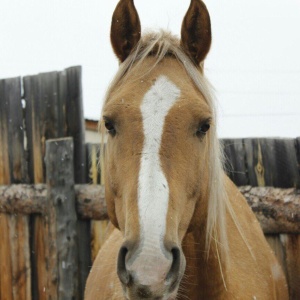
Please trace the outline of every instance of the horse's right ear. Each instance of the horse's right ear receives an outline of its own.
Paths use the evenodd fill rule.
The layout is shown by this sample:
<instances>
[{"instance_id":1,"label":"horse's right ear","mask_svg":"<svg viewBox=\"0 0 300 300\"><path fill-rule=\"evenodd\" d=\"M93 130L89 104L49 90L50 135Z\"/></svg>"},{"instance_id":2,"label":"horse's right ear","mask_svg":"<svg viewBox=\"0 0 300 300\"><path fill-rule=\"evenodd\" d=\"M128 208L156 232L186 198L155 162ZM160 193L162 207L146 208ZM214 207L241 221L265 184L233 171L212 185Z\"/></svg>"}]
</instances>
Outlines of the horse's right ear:
<instances>
[{"instance_id":1,"label":"horse's right ear","mask_svg":"<svg viewBox=\"0 0 300 300\"><path fill-rule=\"evenodd\" d=\"M133 0L120 0L113 14L111 26L111 31L110 36L113 49L120 62L123 62L129 55L140 39L141 33L141 27L139 17L133 2Z\"/></svg>"}]
</instances>

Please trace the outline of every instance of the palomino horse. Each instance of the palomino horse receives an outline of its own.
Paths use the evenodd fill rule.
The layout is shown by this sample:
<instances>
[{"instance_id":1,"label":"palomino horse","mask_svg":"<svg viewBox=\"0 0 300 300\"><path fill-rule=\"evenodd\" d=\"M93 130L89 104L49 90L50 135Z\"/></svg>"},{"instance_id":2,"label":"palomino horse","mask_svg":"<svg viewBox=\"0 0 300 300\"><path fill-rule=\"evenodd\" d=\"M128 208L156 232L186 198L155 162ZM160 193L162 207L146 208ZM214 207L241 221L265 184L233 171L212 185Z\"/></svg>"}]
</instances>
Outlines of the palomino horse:
<instances>
[{"instance_id":1,"label":"palomino horse","mask_svg":"<svg viewBox=\"0 0 300 300\"><path fill-rule=\"evenodd\" d=\"M239 191L223 172L222 155L216 133L216 116L211 89L203 74L203 62L210 48L211 40L210 18L205 5L199 0L192 0L183 22L180 41L167 32L151 33L141 37L140 21L132 0L120 0L112 17L111 40L114 51L120 61L120 68L108 91L103 110L103 123L108 133L105 160L105 189L108 212L111 223L106 240L95 261L87 282L85 300L110 299L250 299L288 299L287 286L281 269L265 239L259 224Z\"/></svg>"}]
</instances>

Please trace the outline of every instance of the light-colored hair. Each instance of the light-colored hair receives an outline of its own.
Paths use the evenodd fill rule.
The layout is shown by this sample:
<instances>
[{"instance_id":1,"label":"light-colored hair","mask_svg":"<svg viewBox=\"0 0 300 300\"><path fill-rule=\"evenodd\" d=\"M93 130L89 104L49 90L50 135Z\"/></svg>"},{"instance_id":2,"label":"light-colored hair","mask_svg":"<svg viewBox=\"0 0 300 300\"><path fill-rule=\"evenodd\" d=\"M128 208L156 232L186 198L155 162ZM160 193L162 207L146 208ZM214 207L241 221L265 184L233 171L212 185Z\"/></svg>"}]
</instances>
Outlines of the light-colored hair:
<instances>
[{"instance_id":1,"label":"light-colored hair","mask_svg":"<svg viewBox=\"0 0 300 300\"><path fill-rule=\"evenodd\" d=\"M203 96L211 110L213 115L214 123L210 130L210 134L209 147L210 151L209 166L209 192L206 235L206 249L208 255L212 241L216 244L217 254L219 257L219 250L223 263L227 262L228 250L228 244L226 226L226 208L232 216L234 215L233 211L228 200L225 188L223 165L224 158L216 132L216 113L215 102L211 85L204 76L202 70L202 66L197 67L185 53L180 46L179 40L168 32L164 31L156 33L149 33L143 36L127 59L120 65L119 69L110 86L106 94L104 105L109 99L110 94L118 85L126 80L126 75L129 71L133 71L150 55L156 57L156 63L152 66L151 70L145 70L145 72L149 72L161 61L168 55L173 55L184 67L187 73L193 81L195 85ZM102 127L102 133L104 133L103 126Z\"/></svg>"}]
</instances>

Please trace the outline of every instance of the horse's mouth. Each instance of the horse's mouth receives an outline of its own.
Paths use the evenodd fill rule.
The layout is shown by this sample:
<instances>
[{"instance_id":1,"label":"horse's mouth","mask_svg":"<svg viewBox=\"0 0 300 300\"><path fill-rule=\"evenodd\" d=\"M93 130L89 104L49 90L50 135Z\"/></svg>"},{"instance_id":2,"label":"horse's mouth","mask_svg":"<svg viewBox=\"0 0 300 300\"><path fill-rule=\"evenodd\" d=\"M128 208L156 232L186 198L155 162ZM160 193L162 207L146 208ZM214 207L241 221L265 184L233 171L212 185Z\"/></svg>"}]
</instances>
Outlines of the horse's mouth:
<instances>
[{"instance_id":1,"label":"horse's mouth","mask_svg":"<svg viewBox=\"0 0 300 300\"><path fill-rule=\"evenodd\" d=\"M177 289L176 291L171 293L171 294L159 296L158 295L148 298L148 297L130 296L128 295L127 291L124 291L124 295L126 300L176 300L177 296Z\"/></svg>"}]
</instances>

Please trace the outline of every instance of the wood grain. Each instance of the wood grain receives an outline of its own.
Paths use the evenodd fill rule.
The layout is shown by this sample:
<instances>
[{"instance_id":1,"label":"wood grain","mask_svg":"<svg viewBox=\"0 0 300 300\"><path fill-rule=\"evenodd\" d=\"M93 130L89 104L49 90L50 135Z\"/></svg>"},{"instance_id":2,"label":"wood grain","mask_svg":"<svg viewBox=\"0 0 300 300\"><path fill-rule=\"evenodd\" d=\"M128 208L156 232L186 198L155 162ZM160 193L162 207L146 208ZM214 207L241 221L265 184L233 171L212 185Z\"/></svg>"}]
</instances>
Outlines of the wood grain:
<instances>
[{"instance_id":1,"label":"wood grain","mask_svg":"<svg viewBox=\"0 0 300 300\"><path fill-rule=\"evenodd\" d=\"M66 68L67 81L66 116L67 136L72 136L74 143L74 169L75 183L81 184L86 183L87 175L86 155L85 136L85 130L83 110L82 91L82 85L81 81L82 71L81 66ZM89 273L89 267L91 264L91 254L90 241L91 237L90 232L90 220L78 220L77 231L81 241L78 246L79 264L79 283L78 288L82 299L83 296L86 280Z\"/></svg>"},{"instance_id":2,"label":"wood grain","mask_svg":"<svg viewBox=\"0 0 300 300\"><path fill-rule=\"evenodd\" d=\"M0 96L2 105L0 105L1 123L0 137L1 142L0 167L3 171L0 176L0 184L27 182L27 166L25 158L24 139L24 133L23 110L21 99L21 82L19 77L3 80L1 81ZM2 275L0 292L3 296L4 289L4 299L27 300L31 299L31 276L30 257L29 234L29 223L28 216L20 215L1 215L2 223L6 230L1 229L3 241L3 246L1 252L1 265L5 269L0 271Z\"/></svg>"},{"instance_id":3,"label":"wood grain","mask_svg":"<svg viewBox=\"0 0 300 300\"><path fill-rule=\"evenodd\" d=\"M93 144L89 143L87 146L87 157L88 171L89 169L88 176L88 182L94 185L101 183L101 178L99 166L100 158L100 144ZM107 220L97 221L99 220L91 220L91 258L93 262L97 255L105 240L106 229L108 222ZM103 211L103 208L99 209L95 208L92 208L93 211L98 212ZM104 216L98 216L102 218L107 218L107 214ZM104 194L102 194L100 197L104 198Z\"/></svg>"},{"instance_id":4,"label":"wood grain","mask_svg":"<svg viewBox=\"0 0 300 300\"><path fill-rule=\"evenodd\" d=\"M57 72L50 72L32 76L27 76L23 78L24 92L24 97L26 104L25 116L27 137L28 157L28 171L30 183L40 184L45 182L45 166L44 162L45 150L45 139L58 137L58 87ZM48 227L43 217L39 215L31 216L32 230L31 246L33 250L31 254L33 286L33 299L45 300L50 299L48 296L52 291L48 289L49 275L46 267L48 263L49 253L48 241L44 238L49 236Z\"/></svg>"},{"instance_id":5,"label":"wood grain","mask_svg":"<svg viewBox=\"0 0 300 300\"><path fill-rule=\"evenodd\" d=\"M244 143L243 139L223 139L222 142L224 150L225 158L226 158L225 163L225 170L228 175L235 184L239 186L248 185L247 166L246 167L245 154Z\"/></svg>"},{"instance_id":6,"label":"wood grain","mask_svg":"<svg viewBox=\"0 0 300 300\"><path fill-rule=\"evenodd\" d=\"M286 235L279 235L283 246L286 263L287 273L287 277L289 288L290 300L296 300L300 299L300 254L299 256L300 250L300 236L298 233L297 235L293 234Z\"/></svg>"},{"instance_id":7,"label":"wood grain","mask_svg":"<svg viewBox=\"0 0 300 300\"><path fill-rule=\"evenodd\" d=\"M45 156L47 175L47 213L45 216L48 222L50 236L48 240L51 242L50 246L48 264L48 272L52 273L48 287L51 292L51 299L80 299L78 292L78 266L77 262L78 258L77 216L75 209L74 171L73 158L73 142L72 138L65 138L61 139L49 140L46 143L46 158Z\"/></svg>"},{"instance_id":8,"label":"wood grain","mask_svg":"<svg viewBox=\"0 0 300 300\"><path fill-rule=\"evenodd\" d=\"M13 300L12 287L12 266L10 257L11 251L10 247L9 224L9 216L4 214L0 214L0 221L1 239L2 243L0 249L0 262L1 260L0 269L0 299ZM9 109L9 103L7 98L8 94L5 80L1 80L0 83L0 142L1 145L0 150L0 184L10 184L10 172L8 150L8 129L7 127L9 122L7 118Z\"/></svg>"}]
</instances>

